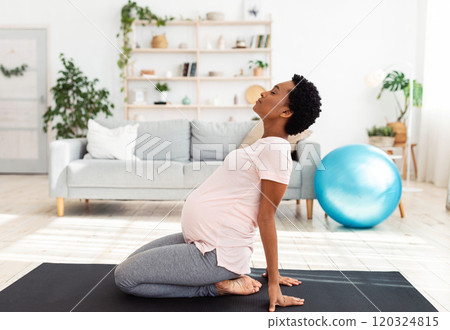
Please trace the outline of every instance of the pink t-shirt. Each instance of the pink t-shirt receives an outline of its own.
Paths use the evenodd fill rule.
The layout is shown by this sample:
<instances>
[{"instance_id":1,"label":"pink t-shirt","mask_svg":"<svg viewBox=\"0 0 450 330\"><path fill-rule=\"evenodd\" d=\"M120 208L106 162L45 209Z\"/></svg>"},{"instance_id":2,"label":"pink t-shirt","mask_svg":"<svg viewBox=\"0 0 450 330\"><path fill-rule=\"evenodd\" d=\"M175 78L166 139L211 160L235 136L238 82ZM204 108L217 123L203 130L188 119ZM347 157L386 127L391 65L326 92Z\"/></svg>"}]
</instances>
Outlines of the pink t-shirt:
<instances>
[{"instance_id":1,"label":"pink t-shirt","mask_svg":"<svg viewBox=\"0 0 450 330\"><path fill-rule=\"evenodd\" d=\"M223 164L214 171L201 185L188 196L182 209L181 222L183 235L186 243L193 243L203 253L216 249L218 265L238 274L250 274L250 258L253 251L253 239L258 226L257 219L261 194L261 179L265 179L288 184L292 170L291 146L288 141L282 138L272 136L259 139L250 146L230 152L225 158Z\"/></svg>"}]
</instances>

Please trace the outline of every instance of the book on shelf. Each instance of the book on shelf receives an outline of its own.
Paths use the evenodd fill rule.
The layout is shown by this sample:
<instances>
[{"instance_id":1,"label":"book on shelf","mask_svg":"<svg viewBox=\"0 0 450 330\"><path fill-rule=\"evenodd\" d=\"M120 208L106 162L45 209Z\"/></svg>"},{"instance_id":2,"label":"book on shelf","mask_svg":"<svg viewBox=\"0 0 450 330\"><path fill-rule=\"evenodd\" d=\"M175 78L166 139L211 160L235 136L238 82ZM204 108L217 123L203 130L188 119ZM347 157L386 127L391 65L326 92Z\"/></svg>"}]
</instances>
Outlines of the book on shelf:
<instances>
[{"instance_id":1,"label":"book on shelf","mask_svg":"<svg viewBox=\"0 0 450 330\"><path fill-rule=\"evenodd\" d=\"M179 69L179 75L185 77L192 76L196 76L196 71L197 63L195 62L185 62L184 64L180 64Z\"/></svg>"},{"instance_id":2,"label":"book on shelf","mask_svg":"<svg viewBox=\"0 0 450 330\"><path fill-rule=\"evenodd\" d=\"M265 34L267 35L263 35L261 45L260 49L261 48L265 48L265 45L267 41L267 36L269 35Z\"/></svg>"},{"instance_id":3,"label":"book on shelf","mask_svg":"<svg viewBox=\"0 0 450 330\"><path fill-rule=\"evenodd\" d=\"M255 48L255 35L252 35L250 38L249 48Z\"/></svg>"},{"instance_id":4,"label":"book on shelf","mask_svg":"<svg viewBox=\"0 0 450 330\"><path fill-rule=\"evenodd\" d=\"M189 74L187 75L192 76L196 76L196 70L197 64L196 62L192 62L190 66Z\"/></svg>"},{"instance_id":5,"label":"book on shelf","mask_svg":"<svg viewBox=\"0 0 450 330\"><path fill-rule=\"evenodd\" d=\"M189 64L190 63L186 62L184 64L183 70L183 74L181 75L186 76L188 75Z\"/></svg>"},{"instance_id":6,"label":"book on shelf","mask_svg":"<svg viewBox=\"0 0 450 330\"><path fill-rule=\"evenodd\" d=\"M261 48L263 37L263 35L258 35L258 41L257 48Z\"/></svg>"},{"instance_id":7,"label":"book on shelf","mask_svg":"<svg viewBox=\"0 0 450 330\"><path fill-rule=\"evenodd\" d=\"M270 42L271 36L272 35L268 34L267 35L266 41L264 46L265 48L269 48L270 46Z\"/></svg>"},{"instance_id":8,"label":"book on shelf","mask_svg":"<svg viewBox=\"0 0 450 330\"><path fill-rule=\"evenodd\" d=\"M252 35L250 39L250 43L249 48L266 48L270 47L270 34L261 34L257 35Z\"/></svg>"}]
</instances>

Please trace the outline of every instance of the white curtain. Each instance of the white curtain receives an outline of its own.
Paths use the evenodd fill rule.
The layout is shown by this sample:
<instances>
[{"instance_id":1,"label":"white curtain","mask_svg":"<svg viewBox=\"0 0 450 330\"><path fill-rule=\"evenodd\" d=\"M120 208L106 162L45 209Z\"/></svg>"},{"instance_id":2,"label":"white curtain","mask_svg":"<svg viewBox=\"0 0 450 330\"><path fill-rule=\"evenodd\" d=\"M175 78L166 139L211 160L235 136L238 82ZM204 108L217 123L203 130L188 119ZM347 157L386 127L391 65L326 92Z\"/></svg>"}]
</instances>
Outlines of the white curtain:
<instances>
[{"instance_id":1,"label":"white curtain","mask_svg":"<svg viewBox=\"0 0 450 330\"><path fill-rule=\"evenodd\" d=\"M434 183L437 187L447 187L449 182L450 164L450 42L449 38L450 28L450 0L430 0L427 5L426 33L424 63L423 94L423 102L421 113L420 131L418 145L418 180Z\"/></svg>"}]
</instances>

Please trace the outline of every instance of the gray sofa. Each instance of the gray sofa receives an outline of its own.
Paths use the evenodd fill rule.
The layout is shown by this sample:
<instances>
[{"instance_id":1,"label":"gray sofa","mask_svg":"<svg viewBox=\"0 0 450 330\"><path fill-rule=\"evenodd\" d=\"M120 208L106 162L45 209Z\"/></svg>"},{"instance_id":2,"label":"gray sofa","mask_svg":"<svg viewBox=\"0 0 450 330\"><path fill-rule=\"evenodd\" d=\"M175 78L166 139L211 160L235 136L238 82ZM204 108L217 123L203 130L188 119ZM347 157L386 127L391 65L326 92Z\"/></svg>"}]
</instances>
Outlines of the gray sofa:
<instances>
[{"instance_id":1,"label":"gray sofa","mask_svg":"<svg viewBox=\"0 0 450 330\"><path fill-rule=\"evenodd\" d=\"M138 137L134 151L136 158L133 162L114 159L85 159L87 140L83 138L52 141L50 145L49 184L50 197L57 198L57 216L64 216L64 198L77 199L144 200L185 200L191 191L205 180L222 162L228 152L238 147L249 131L256 125L256 121L232 122L206 122L195 120L191 121L180 119L172 120L139 122ZM312 218L312 202L315 197L313 183L316 166L306 157L301 157L302 153L313 148L314 152L320 157L320 144L304 140L298 142L293 157L293 170L288 187L283 199L288 200L296 199L298 204L301 199L307 199L308 218ZM95 120L102 125L111 128L138 122L113 119Z\"/></svg>"}]
</instances>

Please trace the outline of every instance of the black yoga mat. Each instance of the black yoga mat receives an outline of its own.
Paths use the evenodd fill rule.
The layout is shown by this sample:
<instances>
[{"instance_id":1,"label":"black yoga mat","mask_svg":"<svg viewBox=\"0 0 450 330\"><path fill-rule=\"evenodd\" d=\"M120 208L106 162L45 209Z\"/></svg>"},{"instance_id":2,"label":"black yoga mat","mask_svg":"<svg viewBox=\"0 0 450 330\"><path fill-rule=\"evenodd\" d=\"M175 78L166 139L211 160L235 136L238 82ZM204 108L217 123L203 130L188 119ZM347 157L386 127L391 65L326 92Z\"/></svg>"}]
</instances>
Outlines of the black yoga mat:
<instances>
[{"instance_id":1,"label":"black yoga mat","mask_svg":"<svg viewBox=\"0 0 450 330\"><path fill-rule=\"evenodd\" d=\"M261 276L265 269L252 269L251 276L259 281L264 285L258 293L247 296L232 296L181 298L160 298L154 299L135 297L123 293L115 286L112 269L116 265L94 264L62 264L44 263L11 285L0 292L0 311L70 311L127 312L136 311L159 312L216 312L220 311L241 312L266 312L268 307L267 280ZM304 306L276 307L277 312L376 312L377 308L383 312L432 312L437 311L399 272L380 272L344 271L345 277L338 271L280 270L280 274L301 280L302 285L290 287L280 286L283 294L305 298ZM358 286L360 293L348 279Z\"/></svg>"}]
</instances>

